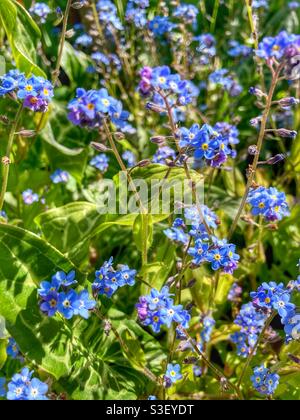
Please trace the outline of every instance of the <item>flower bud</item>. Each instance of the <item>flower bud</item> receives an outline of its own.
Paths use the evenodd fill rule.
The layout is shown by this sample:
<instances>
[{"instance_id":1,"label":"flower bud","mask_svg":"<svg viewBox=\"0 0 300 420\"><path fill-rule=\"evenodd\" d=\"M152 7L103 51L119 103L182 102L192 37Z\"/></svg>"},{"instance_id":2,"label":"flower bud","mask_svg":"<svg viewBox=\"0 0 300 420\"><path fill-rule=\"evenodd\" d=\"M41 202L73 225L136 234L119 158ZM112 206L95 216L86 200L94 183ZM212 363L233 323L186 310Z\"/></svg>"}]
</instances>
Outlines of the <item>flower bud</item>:
<instances>
[{"instance_id":1,"label":"flower bud","mask_svg":"<svg viewBox=\"0 0 300 420\"><path fill-rule=\"evenodd\" d=\"M34 137L36 135L36 131L32 130L22 130L18 132L17 131L16 135L20 135L20 136L28 138Z\"/></svg>"},{"instance_id":2,"label":"flower bud","mask_svg":"<svg viewBox=\"0 0 300 420\"><path fill-rule=\"evenodd\" d=\"M266 161L267 164L272 165L276 164L284 160L285 159L285 155L283 154L278 154L270 158Z\"/></svg>"},{"instance_id":3,"label":"flower bud","mask_svg":"<svg viewBox=\"0 0 300 420\"><path fill-rule=\"evenodd\" d=\"M93 142L91 142L91 146L96 150L102 152L108 152L112 150L105 145L101 143Z\"/></svg>"}]
</instances>

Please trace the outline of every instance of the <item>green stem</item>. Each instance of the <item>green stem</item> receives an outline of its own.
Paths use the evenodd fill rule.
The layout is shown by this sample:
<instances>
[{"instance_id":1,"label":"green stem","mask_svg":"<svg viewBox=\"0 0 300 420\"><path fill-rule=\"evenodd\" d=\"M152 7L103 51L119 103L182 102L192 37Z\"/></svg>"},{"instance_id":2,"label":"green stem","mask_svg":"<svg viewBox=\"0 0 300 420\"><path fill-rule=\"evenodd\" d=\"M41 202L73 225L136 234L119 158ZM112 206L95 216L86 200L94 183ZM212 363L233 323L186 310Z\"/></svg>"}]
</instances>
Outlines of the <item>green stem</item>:
<instances>
[{"instance_id":1,"label":"green stem","mask_svg":"<svg viewBox=\"0 0 300 420\"><path fill-rule=\"evenodd\" d=\"M246 204L249 192L255 179L256 173L264 138L268 119L272 104L273 97L278 80L280 73L282 69L282 66L279 66L273 75L271 85L267 99L266 105L261 122L261 126L258 139L256 148L257 148L253 163L249 170L248 178L246 188L242 200L235 218L232 224L229 234L229 240L235 231L241 215Z\"/></svg>"},{"instance_id":2,"label":"green stem","mask_svg":"<svg viewBox=\"0 0 300 420\"><path fill-rule=\"evenodd\" d=\"M215 376L219 381L222 379L226 379L226 383L228 386L230 388L235 392L238 398L239 399L243 399L240 393L238 388L228 380L222 371L213 364L210 361L203 352L199 349L197 345L195 345L192 338L189 334L183 327L179 326L178 327L180 330L186 337L199 357L201 361L203 361L207 366L207 367L211 369Z\"/></svg>"},{"instance_id":3,"label":"green stem","mask_svg":"<svg viewBox=\"0 0 300 420\"><path fill-rule=\"evenodd\" d=\"M213 12L211 23L210 30L211 33L214 33L216 25L216 22L220 5L220 0L215 0Z\"/></svg>"},{"instance_id":4,"label":"green stem","mask_svg":"<svg viewBox=\"0 0 300 420\"><path fill-rule=\"evenodd\" d=\"M63 23L62 31L60 40L58 56L55 69L52 75L52 82L54 86L56 85L60 72L61 63L62 59L65 42L67 29L68 19L69 17L72 0L68 0L64 16Z\"/></svg>"},{"instance_id":5,"label":"green stem","mask_svg":"<svg viewBox=\"0 0 300 420\"><path fill-rule=\"evenodd\" d=\"M8 160L7 162L3 162L4 167L3 170L2 186L0 198L0 211L2 210L4 202L5 196L5 195L7 188L9 173L10 163L10 159L14 138L15 134L17 130L18 124L20 120L21 114L23 109L23 105L20 105L16 115L15 121L13 123L9 134L8 141L5 158L9 159Z\"/></svg>"},{"instance_id":6,"label":"green stem","mask_svg":"<svg viewBox=\"0 0 300 420\"><path fill-rule=\"evenodd\" d=\"M148 219L148 212L143 204L134 182L127 168L122 159L121 155L120 155L106 120L104 120L103 124L105 132L109 142L111 148L117 160L122 171L126 173L127 179L132 191L134 192L136 199L139 205L140 209L142 215L147 218L147 222L145 225L146 228L144 234L146 239L143 241L142 260L143 266L148 263L148 230L149 226L148 225L149 220ZM145 280L147 281L147 277Z\"/></svg>"},{"instance_id":7,"label":"green stem","mask_svg":"<svg viewBox=\"0 0 300 420\"><path fill-rule=\"evenodd\" d=\"M269 318L267 320L264 327L259 336L247 359L239 379L238 382L237 388L240 389L241 384L254 356L256 353L257 349L265 334L272 322L277 313L276 311L273 311Z\"/></svg>"}]
</instances>

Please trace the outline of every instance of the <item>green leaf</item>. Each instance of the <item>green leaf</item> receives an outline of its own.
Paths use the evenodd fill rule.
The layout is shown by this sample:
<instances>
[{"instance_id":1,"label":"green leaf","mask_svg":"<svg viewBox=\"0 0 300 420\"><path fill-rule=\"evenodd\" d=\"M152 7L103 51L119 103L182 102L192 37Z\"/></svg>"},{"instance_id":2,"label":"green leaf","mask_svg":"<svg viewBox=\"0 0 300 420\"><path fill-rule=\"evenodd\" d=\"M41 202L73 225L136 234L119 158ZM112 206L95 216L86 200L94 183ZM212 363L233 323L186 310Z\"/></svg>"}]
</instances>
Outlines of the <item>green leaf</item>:
<instances>
[{"instance_id":1,"label":"green leaf","mask_svg":"<svg viewBox=\"0 0 300 420\"><path fill-rule=\"evenodd\" d=\"M7 359L7 354L6 350L8 342L8 340L0 338L0 370L3 367Z\"/></svg>"},{"instance_id":2,"label":"green leaf","mask_svg":"<svg viewBox=\"0 0 300 420\"><path fill-rule=\"evenodd\" d=\"M45 77L45 73L36 65L37 57L36 51L37 49L37 41L42 36L38 27L24 7L16 1L8 0L1 0L0 5L0 20L5 31L10 45L17 68L28 75L32 73L36 75Z\"/></svg>"},{"instance_id":3,"label":"green leaf","mask_svg":"<svg viewBox=\"0 0 300 420\"><path fill-rule=\"evenodd\" d=\"M234 282L234 278L232 275L228 274L220 274L216 293L214 301L217 305L222 305L227 302L227 297L231 287Z\"/></svg>"},{"instance_id":4,"label":"green leaf","mask_svg":"<svg viewBox=\"0 0 300 420\"><path fill-rule=\"evenodd\" d=\"M71 258L77 249L81 247L83 243L114 225L128 227L132 228L137 214L130 214L122 216L116 215L107 215L99 214L96 205L88 202L75 202L59 208L57 208L41 214L36 218L36 222L42 231L44 236L52 245ZM164 215L153 216L153 223L156 223L168 217Z\"/></svg>"},{"instance_id":5,"label":"green leaf","mask_svg":"<svg viewBox=\"0 0 300 420\"><path fill-rule=\"evenodd\" d=\"M87 77L87 72L86 70L90 64L92 64L91 59L87 55L80 51L74 49L70 43L65 42L64 47L61 66L67 75L70 81L74 83L74 82L78 83L86 81Z\"/></svg>"},{"instance_id":6,"label":"green leaf","mask_svg":"<svg viewBox=\"0 0 300 420\"><path fill-rule=\"evenodd\" d=\"M149 214L139 214L136 218L133 225L133 235L135 243L139 251L147 250L151 247L153 240L153 217Z\"/></svg>"},{"instance_id":7,"label":"green leaf","mask_svg":"<svg viewBox=\"0 0 300 420\"><path fill-rule=\"evenodd\" d=\"M69 348L67 336L63 331L62 322L46 318L40 314L37 295L37 288L41 280L47 279L58 270L69 271L75 268L66 258L51 246L37 236L22 229L0 223L0 315L5 318L7 331L14 337L23 353L31 360L43 369L57 378L67 373L70 367L68 358Z\"/></svg>"},{"instance_id":8,"label":"green leaf","mask_svg":"<svg viewBox=\"0 0 300 420\"><path fill-rule=\"evenodd\" d=\"M22 229L0 223L0 315L5 318L8 331L16 340L26 359L31 361L59 381L59 385L70 398L81 399L108 399L119 398L136 399L138 395L142 393L149 379L131 367L129 363L124 357L119 344L113 335L107 338L98 318L92 315L88 321L77 318L68 322L58 317L48 318L41 314L37 295L37 288L41 280L48 279L58 270L69 271L75 268L62 254L37 236ZM82 275L77 271L77 279L82 282Z\"/></svg>"}]
</instances>

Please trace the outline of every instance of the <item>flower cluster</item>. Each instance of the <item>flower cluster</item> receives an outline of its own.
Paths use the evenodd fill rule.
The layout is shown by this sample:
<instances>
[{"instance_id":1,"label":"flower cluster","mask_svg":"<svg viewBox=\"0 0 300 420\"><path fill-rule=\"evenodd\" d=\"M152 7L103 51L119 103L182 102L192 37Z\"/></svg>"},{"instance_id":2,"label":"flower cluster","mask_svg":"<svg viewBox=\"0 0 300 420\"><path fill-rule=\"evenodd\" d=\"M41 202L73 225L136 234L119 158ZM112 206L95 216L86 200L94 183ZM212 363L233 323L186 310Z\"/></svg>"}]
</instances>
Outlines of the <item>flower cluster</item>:
<instances>
[{"instance_id":1,"label":"flower cluster","mask_svg":"<svg viewBox=\"0 0 300 420\"><path fill-rule=\"evenodd\" d=\"M79 87L76 92L76 98L71 101L68 105L69 114L68 115L69 120L75 125L86 127L93 129L101 126L104 118L109 118L112 123L119 129L125 128L128 122L129 113L123 110L123 106L121 102L115 99L108 94L107 90L103 88L99 90L91 90L87 91Z\"/></svg>"},{"instance_id":2,"label":"flower cluster","mask_svg":"<svg viewBox=\"0 0 300 420\"><path fill-rule=\"evenodd\" d=\"M244 304L241 309L234 322L236 325L240 326L240 331L235 333L230 337L233 342L237 345L237 354L245 358L250 354L255 345L259 335L263 328L267 317L264 313L258 312L256 310L252 303Z\"/></svg>"},{"instance_id":3,"label":"flower cluster","mask_svg":"<svg viewBox=\"0 0 300 420\"><path fill-rule=\"evenodd\" d=\"M122 155L122 159L126 162L128 167L132 167L136 165L137 162L135 154L129 150L126 150Z\"/></svg>"},{"instance_id":4,"label":"flower cluster","mask_svg":"<svg viewBox=\"0 0 300 420\"><path fill-rule=\"evenodd\" d=\"M211 58L216 56L216 41L215 37L211 34L210 33L206 33L201 35L194 37L194 41L197 41L199 44L197 48L196 49L201 55L200 60L201 65L205 65L209 64Z\"/></svg>"},{"instance_id":5,"label":"flower cluster","mask_svg":"<svg viewBox=\"0 0 300 420\"><path fill-rule=\"evenodd\" d=\"M229 292L227 297L228 301L235 303L240 301L242 295L242 291L243 291L241 286L240 286L236 283L234 283L231 288Z\"/></svg>"},{"instance_id":6,"label":"flower cluster","mask_svg":"<svg viewBox=\"0 0 300 420\"><path fill-rule=\"evenodd\" d=\"M57 169L50 177L53 183L56 184L62 183L66 183L69 181L70 177L69 173L66 171L60 170L62 169Z\"/></svg>"},{"instance_id":7,"label":"flower cluster","mask_svg":"<svg viewBox=\"0 0 300 420\"><path fill-rule=\"evenodd\" d=\"M163 147L159 147L152 159L153 163L162 164L166 164L166 162L168 159L173 160L175 160L176 156L176 152L171 148L168 146L161 146Z\"/></svg>"},{"instance_id":8,"label":"flower cluster","mask_svg":"<svg viewBox=\"0 0 300 420\"><path fill-rule=\"evenodd\" d=\"M270 222L279 221L284 217L290 214L288 205L286 199L285 193L279 191L275 188L266 188L261 186L257 188L252 188L249 193L247 201L251 206L251 213L255 216L259 215L263 216L265 220Z\"/></svg>"},{"instance_id":9,"label":"flower cluster","mask_svg":"<svg viewBox=\"0 0 300 420\"><path fill-rule=\"evenodd\" d=\"M100 22L109 30L123 30L123 26L118 16L118 13L117 8L112 1L108 0L100 0L97 4L97 8Z\"/></svg>"},{"instance_id":10,"label":"flower cluster","mask_svg":"<svg viewBox=\"0 0 300 420\"><path fill-rule=\"evenodd\" d=\"M36 192L35 194L31 189L29 189L22 192L22 196L23 200L26 205L31 205L36 202L39 202L39 196Z\"/></svg>"},{"instance_id":11,"label":"flower cluster","mask_svg":"<svg viewBox=\"0 0 300 420\"><path fill-rule=\"evenodd\" d=\"M193 151L195 160L199 165L199 161L204 161L210 166L215 167L219 167L226 162L229 157L236 158L236 152L231 146L239 142L238 137L238 130L233 126L226 123L218 123L213 127L205 123L201 128L198 124L194 124L190 129L184 127L180 129L180 139L179 143L180 147L187 149L186 152Z\"/></svg>"},{"instance_id":12,"label":"flower cluster","mask_svg":"<svg viewBox=\"0 0 300 420\"><path fill-rule=\"evenodd\" d=\"M199 343L198 345L201 351L204 351L204 345L210 341L213 330L215 326L216 322L212 316L208 315L202 319L202 321L203 327L200 333L201 341L200 345Z\"/></svg>"},{"instance_id":13,"label":"flower cluster","mask_svg":"<svg viewBox=\"0 0 300 420\"><path fill-rule=\"evenodd\" d=\"M207 231L207 227L216 229L219 222L217 217L207 206L201 205L202 216L198 213L198 208L194 206L185 208L185 217L188 223L192 223L190 230L183 219L177 218L174 222L172 227L164 231L165 235L170 239L186 246L191 240L187 253L193 257L192 264L198 266L204 263L211 263L211 268L215 271L221 269L223 272L231 274L236 270L240 256L235 252L236 248L235 244L228 243L226 239L221 240L213 235L209 235ZM203 224L202 215L207 225Z\"/></svg>"},{"instance_id":14,"label":"flower cluster","mask_svg":"<svg viewBox=\"0 0 300 420\"><path fill-rule=\"evenodd\" d=\"M133 22L136 27L138 28L142 28L146 26L147 25L147 21L146 10L149 6L149 1L147 0L141 2L139 1L130 0L127 4L126 12L125 17L126 21L131 22Z\"/></svg>"},{"instance_id":15,"label":"flower cluster","mask_svg":"<svg viewBox=\"0 0 300 420\"><path fill-rule=\"evenodd\" d=\"M49 6L45 3L41 2L38 2L34 4L29 10L30 13L33 17L38 19L40 23L45 23L49 14L51 13L51 10Z\"/></svg>"},{"instance_id":16,"label":"flower cluster","mask_svg":"<svg viewBox=\"0 0 300 420\"><path fill-rule=\"evenodd\" d=\"M219 69L210 74L209 79L210 83L221 86L225 91L229 93L230 96L234 97L240 95L243 89L235 79L229 72L229 70L225 69Z\"/></svg>"},{"instance_id":17,"label":"flower cluster","mask_svg":"<svg viewBox=\"0 0 300 420\"><path fill-rule=\"evenodd\" d=\"M183 80L179 74L172 74L171 69L167 66L151 68L149 67L144 67L141 72L141 80L139 86L139 90L141 94L146 96L152 93L152 100L159 108L163 113L165 104L161 96L161 94L167 95L169 102L172 107L177 106L184 106L192 102L194 97L198 95L198 91L191 82L187 80ZM172 98L169 97L173 94Z\"/></svg>"},{"instance_id":18,"label":"flower cluster","mask_svg":"<svg viewBox=\"0 0 300 420\"><path fill-rule=\"evenodd\" d=\"M259 45L258 50L256 50L256 55L261 58L268 60L272 59L281 60L285 58L291 57L291 54L295 55L299 54L299 49L300 35L290 34L285 31L281 31L277 36L273 37L265 37Z\"/></svg>"},{"instance_id":19,"label":"flower cluster","mask_svg":"<svg viewBox=\"0 0 300 420\"><path fill-rule=\"evenodd\" d=\"M192 4L181 4L177 7L176 7L173 13L173 17L181 19L186 23L189 24L194 24L196 23L199 12L198 8Z\"/></svg>"},{"instance_id":20,"label":"flower cluster","mask_svg":"<svg viewBox=\"0 0 300 420\"><path fill-rule=\"evenodd\" d=\"M131 269L126 265L120 265L116 271L113 267L113 257L111 257L109 261L105 262L100 269L95 272L95 278L94 282L92 286L94 295L104 295L111 298L114 293L120 288L126 286L133 286L135 283L135 278L138 271Z\"/></svg>"},{"instance_id":21,"label":"flower cluster","mask_svg":"<svg viewBox=\"0 0 300 420\"><path fill-rule=\"evenodd\" d=\"M268 5L268 0L253 0L252 4L252 8L255 9L264 8L268 8L269 4Z\"/></svg>"},{"instance_id":22,"label":"flower cluster","mask_svg":"<svg viewBox=\"0 0 300 420\"><path fill-rule=\"evenodd\" d=\"M148 24L149 30L156 36L162 36L171 32L176 26L175 24L170 21L168 17L164 16L155 16Z\"/></svg>"},{"instance_id":23,"label":"flower cluster","mask_svg":"<svg viewBox=\"0 0 300 420\"><path fill-rule=\"evenodd\" d=\"M46 112L52 97L54 96L53 87L50 82L42 77L32 76L26 79L25 75L17 70L11 70L0 78L0 97L8 94L12 95L15 94L17 99L22 100L23 106L35 112Z\"/></svg>"},{"instance_id":24,"label":"flower cluster","mask_svg":"<svg viewBox=\"0 0 300 420\"><path fill-rule=\"evenodd\" d=\"M13 376L11 381L8 384L8 391L6 396L8 400L15 400L19 401L23 400L47 400L46 395L48 391L48 385L42 382L38 379L33 377L33 372L27 368L23 368L21 372Z\"/></svg>"},{"instance_id":25,"label":"flower cluster","mask_svg":"<svg viewBox=\"0 0 300 420\"><path fill-rule=\"evenodd\" d=\"M39 297L41 298L40 307L41 311L49 317L53 317L57 313L61 314L64 318L69 319L73 318L73 316L78 315L85 319L88 319L90 311L95 308L96 302L89 297L89 293L86 289L78 293L69 287L77 284L74 270L67 274L61 271L52 276L51 282L46 281L42 282L38 291Z\"/></svg>"},{"instance_id":26,"label":"flower cluster","mask_svg":"<svg viewBox=\"0 0 300 420\"><path fill-rule=\"evenodd\" d=\"M86 34L82 34L76 38L75 42L75 46L77 47L86 48L90 47L93 43L93 39L90 35Z\"/></svg>"},{"instance_id":27,"label":"flower cluster","mask_svg":"<svg viewBox=\"0 0 300 420\"><path fill-rule=\"evenodd\" d=\"M268 283L263 283L256 292L252 292L251 295L256 310L264 313L269 314L273 311L277 311L281 319L286 335L286 341L289 342L293 340L298 340L300 337L300 314L298 314L295 304L291 303L292 291L300 291L300 282L299 279L294 282L290 282L286 289L283 284L277 284L274 282Z\"/></svg>"},{"instance_id":28,"label":"flower cluster","mask_svg":"<svg viewBox=\"0 0 300 420\"><path fill-rule=\"evenodd\" d=\"M101 173L105 173L108 169L109 165L109 158L104 154L98 154L100 155L96 155L90 162L90 165L98 169Z\"/></svg>"},{"instance_id":29,"label":"flower cluster","mask_svg":"<svg viewBox=\"0 0 300 420\"><path fill-rule=\"evenodd\" d=\"M252 48L251 48L236 41L230 41L229 45L230 47L228 51L228 54L232 57L248 57L252 52Z\"/></svg>"},{"instance_id":30,"label":"flower cluster","mask_svg":"<svg viewBox=\"0 0 300 420\"><path fill-rule=\"evenodd\" d=\"M283 283L277 284L274 282L269 283L264 283L260 286L256 292L251 292L250 295L252 299L253 304L255 308L267 314L270 314L274 310L278 311L279 314L282 318L286 317L289 312L295 309L295 305L290 302L291 296L288 290L284 287Z\"/></svg>"},{"instance_id":31,"label":"flower cluster","mask_svg":"<svg viewBox=\"0 0 300 420\"><path fill-rule=\"evenodd\" d=\"M255 367L253 376L251 378L252 383L254 387L260 394L269 396L274 394L279 384L280 377L277 373L273 373L262 365L262 366L256 368Z\"/></svg>"},{"instance_id":32,"label":"flower cluster","mask_svg":"<svg viewBox=\"0 0 300 420\"><path fill-rule=\"evenodd\" d=\"M166 325L168 328L174 322L180 325L184 328L188 328L188 324L191 318L189 312L184 309L182 305L174 305L174 301L169 292L169 288L166 286L159 291L155 289L152 289L149 295L140 297L138 305L136 305L139 319L144 326L151 326L152 330L156 333L160 332L161 326Z\"/></svg>"}]
</instances>

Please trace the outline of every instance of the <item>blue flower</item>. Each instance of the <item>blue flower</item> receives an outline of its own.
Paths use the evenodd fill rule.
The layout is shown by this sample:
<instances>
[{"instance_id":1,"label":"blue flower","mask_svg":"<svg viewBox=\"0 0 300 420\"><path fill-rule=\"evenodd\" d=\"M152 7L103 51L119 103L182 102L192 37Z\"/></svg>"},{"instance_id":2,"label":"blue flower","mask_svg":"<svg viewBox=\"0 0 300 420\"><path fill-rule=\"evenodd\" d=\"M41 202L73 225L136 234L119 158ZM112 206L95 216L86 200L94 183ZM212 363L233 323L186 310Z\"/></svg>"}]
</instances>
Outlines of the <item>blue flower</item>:
<instances>
[{"instance_id":1,"label":"blue flower","mask_svg":"<svg viewBox=\"0 0 300 420\"><path fill-rule=\"evenodd\" d=\"M100 155L96 155L90 162L90 165L93 166L98 169L101 173L105 173L107 170L109 166L109 158L104 154L98 154Z\"/></svg>"},{"instance_id":2,"label":"blue flower","mask_svg":"<svg viewBox=\"0 0 300 420\"><path fill-rule=\"evenodd\" d=\"M7 345L6 351L7 355L15 359L19 356L20 352L19 348L15 340L11 337L9 339L8 347Z\"/></svg>"},{"instance_id":3,"label":"blue flower","mask_svg":"<svg viewBox=\"0 0 300 420\"><path fill-rule=\"evenodd\" d=\"M22 193L22 197L25 204L28 205L32 205L34 203L39 201L39 197L38 194L34 193L33 192L30 188Z\"/></svg>"},{"instance_id":4,"label":"blue flower","mask_svg":"<svg viewBox=\"0 0 300 420\"><path fill-rule=\"evenodd\" d=\"M290 302L290 295L287 293L283 293L285 294L277 295L274 297L273 308L277 310L279 314L282 318L285 318L288 314L289 313L295 309L295 305L291 303Z\"/></svg>"},{"instance_id":5,"label":"blue flower","mask_svg":"<svg viewBox=\"0 0 300 420\"><path fill-rule=\"evenodd\" d=\"M50 7L46 4L42 2L37 2L39 3L35 3L29 10L30 14L34 17L39 18L37 19L41 22L39 23L45 23L49 14L51 13L51 11Z\"/></svg>"},{"instance_id":6,"label":"blue flower","mask_svg":"<svg viewBox=\"0 0 300 420\"><path fill-rule=\"evenodd\" d=\"M58 292L61 285L61 282L55 277L57 276L53 276L51 282L45 281L41 282L40 287L38 290L38 293L40 297L46 297L49 293L54 292Z\"/></svg>"},{"instance_id":7,"label":"blue flower","mask_svg":"<svg viewBox=\"0 0 300 420\"><path fill-rule=\"evenodd\" d=\"M252 7L253 9L266 8L270 5L268 5L268 0L253 0L252 5Z\"/></svg>"},{"instance_id":8,"label":"blue flower","mask_svg":"<svg viewBox=\"0 0 300 420\"><path fill-rule=\"evenodd\" d=\"M202 321L203 325L203 328L200 334L202 341L202 345L203 343L207 343L210 341L213 329L214 329L216 322L212 317L208 315L209 316L205 316Z\"/></svg>"},{"instance_id":9,"label":"blue flower","mask_svg":"<svg viewBox=\"0 0 300 420\"><path fill-rule=\"evenodd\" d=\"M43 313L50 317L52 317L57 313L58 309L58 304L60 296L57 292L53 292L51 291L45 296L43 296L43 299L40 305L40 308Z\"/></svg>"},{"instance_id":10,"label":"blue flower","mask_svg":"<svg viewBox=\"0 0 300 420\"><path fill-rule=\"evenodd\" d=\"M176 153L173 149L168 146L162 146L164 147L159 147L157 151L153 157L152 161L155 163L160 164L166 164L166 161L167 159L174 160L176 159Z\"/></svg>"},{"instance_id":11,"label":"blue flower","mask_svg":"<svg viewBox=\"0 0 300 420\"><path fill-rule=\"evenodd\" d=\"M294 309L289 312L288 312L284 318L282 318L282 324L284 325L284 329L286 336L286 342L289 342L293 340L299 340L300 338L300 314L297 313L295 309Z\"/></svg>"},{"instance_id":12,"label":"blue flower","mask_svg":"<svg viewBox=\"0 0 300 420\"><path fill-rule=\"evenodd\" d=\"M62 169L57 169L50 177L51 179L54 184L62 183L66 183L69 181L70 177L69 173L66 171L60 170Z\"/></svg>"},{"instance_id":13,"label":"blue flower","mask_svg":"<svg viewBox=\"0 0 300 420\"><path fill-rule=\"evenodd\" d=\"M2 398L6 396L6 389L5 387L6 383L6 379L1 377L0 378L0 397Z\"/></svg>"},{"instance_id":14,"label":"blue flower","mask_svg":"<svg viewBox=\"0 0 300 420\"><path fill-rule=\"evenodd\" d=\"M52 282L59 284L59 286L67 288L69 286L77 284L77 282L75 279L76 274L74 270L72 270L72 271L66 274L65 272L61 271L57 272L52 278Z\"/></svg>"},{"instance_id":15,"label":"blue flower","mask_svg":"<svg viewBox=\"0 0 300 420\"><path fill-rule=\"evenodd\" d=\"M48 385L42 382L38 379L37 378L33 378L30 382L26 389L26 395L28 400L47 400L47 397L45 396L48 391Z\"/></svg>"},{"instance_id":16,"label":"blue flower","mask_svg":"<svg viewBox=\"0 0 300 420\"><path fill-rule=\"evenodd\" d=\"M75 314L75 303L77 299L77 295L75 291L73 290L68 291L70 292L64 293L60 293L58 297L58 304L57 308L60 313L67 319L71 319Z\"/></svg>"},{"instance_id":17,"label":"blue flower","mask_svg":"<svg viewBox=\"0 0 300 420\"><path fill-rule=\"evenodd\" d=\"M116 29L119 30L123 30L123 27L121 22L117 15L118 12L116 6L109 0L99 0L97 4L97 9L99 12L99 18L101 22L109 28L111 26Z\"/></svg>"},{"instance_id":18,"label":"blue flower","mask_svg":"<svg viewBox=\"0 0 300 420\"><path fill-rule=\"evenodd\" d=\"M173 15L174 17L183 19L186 23L193 24L195 24L198 16L199 12L198 8L192 4L181 4L174 10Z\"/></svg>"},{"instance_id":19,"label":"blue flower","mask_svg":"<svg viewBox=\"0 0 300 420\"><path fill-rule=\"evenodd\" d=\"M122 155L123 160L127 162L127 166L130 167L132 167L136 165L136 157L134 153L129 150L126 150Z\"/></svg>"},{"instance_id":20,"label":"blue flower","mask_svg":"<svg viewBox=\"0 0 300 420\"><path fill-rule=\"evenodd\" d=\"M92 299L90 299L89 294L87 290L83 290L77 297L73 305L74 307L74 314L76 315L80 315L83 319L88 319L90 314L90 311L95 308L96 304L96 302Z\"/></svg>"},{"instance_id":21,"label":"blue flower","mask_svg":"<svg viewBox=\"0 0 300 420\"><path fill-rule=\"evenodd\" d=\"M169 82L169 76L171 75L171 71L169 67L167 66L163 66L161 67L157 67L152 70L151 81L152 85L157 88L159 88L163 90L167 90L169 87L168 80Z\"/></svg>"},{"instance_id":22,"label":"blue flower","mask_svg":"<svg viewBox=\"0 0 300 420\"><path fill-rule=\"evenodd\" d=\"M84 47L86 48L92 45L93 43L93 39L90 35L86 34L83 34L76 38L75 42L75 46L78 47Z\"/></svg>"},{"instance_id":23,"label":"blue flower","mask_svg":"<svg viewBox=\"0 0 300 420\"><path fill-rule=\"evenodd\" d=\"M149 395L148 398L148 400L157 400L157 397L153 395Z\"/></svg>"},{"instance_id":24,"label":"blue flower","mask_svg":"<svg viewBox=\"0 0 300 420\"><path fill-rule=\"evenodd\" d=\"M193 264L197 265L201 265L202 262L206 261L207 254L209 249L209 244L205 243L200 239L197 239L195 242L195 246L190 248L188 252L193 258Z\"/></svg>"},{"instance_id":25,"label":"blue flower","mask_svg":"<svg viewBox=\"0 0 300 420\"><path fill-rule=\"evenodd\" d=\"M153 35L160 36L173 31L172 30L177 26L171 22L170 21L168 17L162 16L155 16L149 23L149 30L155 34Z\"/></svg>"},{"instance_id":26,"label":"blue flower","mask_svg":"<svg viewBox=\"0 0 300 420\"><path fill-rule=\"evenodd\" d=\"M230 75L228 70L226 69L220 69L210 74L209 79L210 82L214 84L222 86L229 94L231 96L237 96L241 94L242 90L242 88L234 78Z\"/></svg>"},{"instance_id":27,"label":"blue flower","mask_svg":"<svg viewBox=\"0 0 300 420\"><path fill-rule=\"evenodd\" d=\"M179 364L174 365L169 363L167 367L167 372L166 370L165 378L171 382L173 384L178 381L182 379L181 368Z\"/></svg>"},{"instance_id":28,"label":"blue flower","mask_svg":"<svg viewBox=\"0 0 300 420\"><path fill-rule=\"evenodd\" d=\"M252 48L249 47L241 44L236 41L231 40L229 46L230 44L230 49L228 50L228 54L233 57L246 57L250 55L252 51Z\"/></svg>"}]
</instances>

